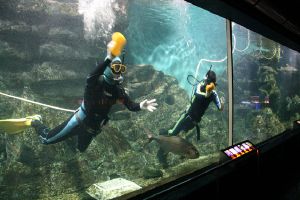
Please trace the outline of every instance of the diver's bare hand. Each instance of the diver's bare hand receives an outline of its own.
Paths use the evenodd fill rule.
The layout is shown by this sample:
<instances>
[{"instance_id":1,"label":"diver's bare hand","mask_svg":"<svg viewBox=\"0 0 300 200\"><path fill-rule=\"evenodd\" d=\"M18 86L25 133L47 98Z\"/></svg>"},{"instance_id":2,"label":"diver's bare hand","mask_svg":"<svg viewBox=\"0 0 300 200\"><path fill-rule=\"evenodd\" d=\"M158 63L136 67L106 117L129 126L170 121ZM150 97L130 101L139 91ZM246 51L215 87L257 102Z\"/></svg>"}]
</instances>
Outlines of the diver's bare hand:
<instances>
[{"instance_id":1,"label":"diver's bare hand","mask_svg":"<svg viewBox=\"0 0 300 200\"><path fill-rule=\"evenodd\" d=\"M220 99L221 106L220 111L223 111L224 109L225 99L226 98L222 97Z\"/></svg>"},{"instance_id":2,"label":"diver's bare hand","mask_svg":"<svg viewBox=\"0 0 300 200\"><path fill-rule=\"evenodd\" d=\"M140 103L140 108L144 110L146 110L146 109L151 112L152 112L158 108L155 107L159 104L156 103L156 99L149 100L149 101L146 99Z\"/></svg>"},{"instance_id":3,"label":"diver's bare hand","mask_svg":"<svg viewBox=\"0 0 300 200\"><path fill-rule=\"evenodd\" d=\"M220 101L223 105L225 103L225 99L226 98L222 97L221 96Z\"/></svg>"}]
</instances>

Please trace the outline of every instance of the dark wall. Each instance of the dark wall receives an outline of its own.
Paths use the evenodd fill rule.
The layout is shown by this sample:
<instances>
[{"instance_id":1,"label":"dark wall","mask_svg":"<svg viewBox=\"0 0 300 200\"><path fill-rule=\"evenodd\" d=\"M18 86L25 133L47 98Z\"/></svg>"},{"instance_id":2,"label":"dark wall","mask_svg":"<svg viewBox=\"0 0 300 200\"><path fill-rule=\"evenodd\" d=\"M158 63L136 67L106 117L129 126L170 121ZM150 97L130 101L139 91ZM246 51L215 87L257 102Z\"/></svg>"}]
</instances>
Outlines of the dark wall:
<instances>
[{"instance_id":1,"label":"dark wall","mask_svg":"<svg viewBox=\"0 0 300 200\"><path fill-rule=\"evenodd\" d=\"M300 146L300 128L292 130L288 130L264 142L257 145L257 151L253 151L235 160L223 160L215 165L210 166L206 169L199 171L168 184L132 198L133 199L158 199L162 200L189 199L262 199L290 199L288 200L300 199L300 164L299 160Z\"/></svg>"},{"instance_id":2,"label":"dark wall","mask_svg":"<svg viewBox=\"0 0 300 200\"><path fill-rule=\"evenodd\" d=\"M299 32L300 28L298 24L294 22L295 30L288 26L288 22L292 23L285 18L290 18L293 16L294 21L299 19L299 15L297 11L293 11L292 8L297 7L296 3L291 2L281 3L285 5L285 10L290 10L289 15L284 16L283 12L281 17L284 19L282 22L278 20L274 20L275 16L267 16L266 13L269 15L276 12L273 7L274 1L269 1L270 5L268 6L264 5L266 9L270 9L269 12L264 13L251 3L249 3L253 0L211 0L207 1L203 0L185 0L197 6L207 10L215 14L230 20L239 24L249 29L262 35L275 41L296 51L300 52L300 37ZM257 1L258 3L261 1Z\"/></svg>"}]
</instances>

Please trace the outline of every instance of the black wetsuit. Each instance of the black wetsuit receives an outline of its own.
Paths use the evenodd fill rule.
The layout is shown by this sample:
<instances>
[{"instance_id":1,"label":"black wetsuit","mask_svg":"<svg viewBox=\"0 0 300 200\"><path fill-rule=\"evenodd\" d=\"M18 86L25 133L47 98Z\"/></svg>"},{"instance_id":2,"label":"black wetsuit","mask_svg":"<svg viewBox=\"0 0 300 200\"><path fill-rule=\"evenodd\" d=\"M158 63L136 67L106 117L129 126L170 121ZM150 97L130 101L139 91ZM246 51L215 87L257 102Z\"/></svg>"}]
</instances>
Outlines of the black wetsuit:
<instances>
[{"instance_id":1,"label":"black wetsuit","mask_svg":"<svg viewBox=\"0 0 300 200\"><path fill-rule=\"evenodd\" d=\"M97 65L96 69L91 72L87 77L84 95L84 100L76 112L67 120L58 126L51 130L50 130L44 125L38 121L33 122L32 126L36 129L37 133L41 136L43 144L54 144L76 134L78 138L77 143L77 147L81 152L85 151L91 142L93 137L100 133L101 127L107 123L108 119L108 114L112 106L117 103L122 103L131 111L140 111L140 104L133 102L125 92L124 88L120 85L109 85L104 79L102 74L111 61L107 58L104 62Z\"/></svg>"},{"instance_id":2,"label":"black wetsuit","mask_svg":"<svg viewBox=\"0 0 300 200\"><path fill-rule=\"evenodd\" d=\"M213 90L206 96L205 90L206 84L205 82L200 82L196 88L195 89L193 97L190 105L181 116L180 118L174 126L173 129L169 130L168 133L170 135L175 135L179 134L180 131L188 131L195 127L197 127L198 137L199 140L199 128L197 125L201 120L201 119L209 105L212 101L213 101L219 110L221 110L221 103L218 96L217 91Z\"/></svg>"}]
</instances>

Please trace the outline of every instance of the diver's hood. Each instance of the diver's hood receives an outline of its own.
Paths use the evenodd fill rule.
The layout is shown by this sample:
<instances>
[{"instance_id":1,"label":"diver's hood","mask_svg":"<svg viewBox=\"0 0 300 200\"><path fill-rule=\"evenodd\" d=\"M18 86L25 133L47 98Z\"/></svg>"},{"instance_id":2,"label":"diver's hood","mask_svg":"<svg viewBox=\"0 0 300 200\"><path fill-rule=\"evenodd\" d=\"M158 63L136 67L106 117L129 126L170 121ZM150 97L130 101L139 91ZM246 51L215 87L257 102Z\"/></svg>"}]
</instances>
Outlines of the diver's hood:
<instances>
[{"instance_id":1,"label":"diver's hood","mask_svg":"<svg viewBox=\"0 0 300 200\"><path fill-rule=\"evenodd\" d=\"M216 84L216 73L214 71L210 70L206 73L206 81L209 85L209 83L213 83Z\"/></svg>"},{"instance_id":2,"label":"diver's hood","mask_svg":"<svg viewBox=\"0 0 300 200\"><path fill-rule=\"evenodd\" d=\"M117 57L113 58L111 63L113 64L114 63L122 63L121 58L120 57Z\"/></svg>"}]
</instances>

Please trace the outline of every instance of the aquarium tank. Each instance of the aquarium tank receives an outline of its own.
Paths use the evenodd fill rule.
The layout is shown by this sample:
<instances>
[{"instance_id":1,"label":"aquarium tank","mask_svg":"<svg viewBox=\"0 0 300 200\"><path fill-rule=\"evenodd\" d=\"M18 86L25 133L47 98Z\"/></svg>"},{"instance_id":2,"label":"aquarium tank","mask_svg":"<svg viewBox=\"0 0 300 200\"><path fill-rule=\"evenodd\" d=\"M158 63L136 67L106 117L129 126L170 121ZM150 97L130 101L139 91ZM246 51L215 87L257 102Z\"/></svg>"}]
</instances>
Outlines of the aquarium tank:
<instances>
[{"instance_id":1,"label":"aquarium tank","mask_svg":"<svg viewBox=\"0 0 300 200\"><path fill-rule=\"evenodd\" d=\"M181 0L38 0L12 0L0 2L0 199L59 199L63 200L129 198L132 193L143 193L215 163L219 161L220 150L229 146L228 103L233 103L233 144L249 139L254 145L291 128L293 121L300 118L300 106L299 77L300 53L286 47L232 22L232 36L226 35L226 19ZM116 62L110 48L111 41L118 42L113 33L121 33L125 42ZM229 72L227 65L227 38L232 37L233 72ZM228 73L233 73L233 88L228 88ZM228 92L233 89L233 99L228 99Z\"/></svg>"}]
</instances>

